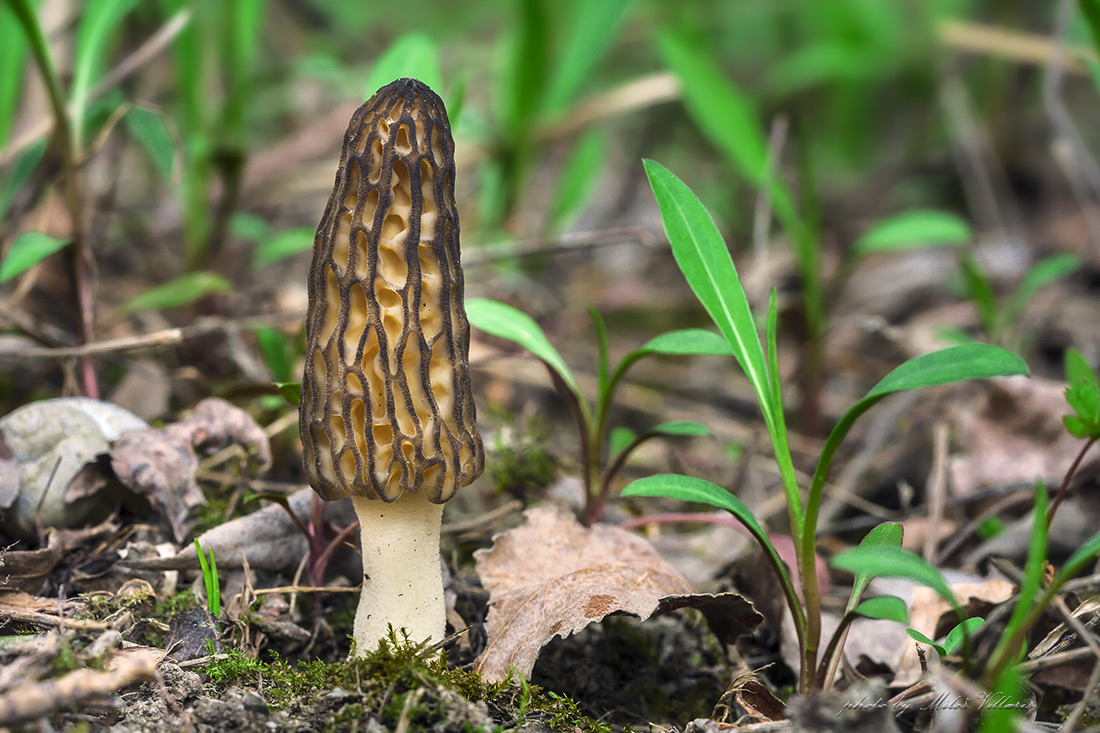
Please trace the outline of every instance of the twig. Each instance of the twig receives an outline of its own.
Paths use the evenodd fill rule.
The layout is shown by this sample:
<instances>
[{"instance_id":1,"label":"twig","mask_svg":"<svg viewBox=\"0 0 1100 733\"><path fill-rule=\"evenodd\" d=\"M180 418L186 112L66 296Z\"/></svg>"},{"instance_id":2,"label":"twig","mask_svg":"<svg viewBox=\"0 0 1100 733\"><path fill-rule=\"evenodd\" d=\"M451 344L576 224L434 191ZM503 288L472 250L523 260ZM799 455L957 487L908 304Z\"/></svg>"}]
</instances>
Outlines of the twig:
<instances>
[{"instance_id":1,"label":"twig","mask_svg":"<svg viewBox=\"0 0 1100 733\"><path fill-rule=\"evenodd\" d=\"M992 55L1014 61L1036 65L1046 65L1058 51L1051 39L1043 35L1013 31L1002 28L967 22L952 19L940 23L937 32L941 42L956 49ZM1066 71L1083 75L1089 75L1088 63L1096 63L1098 59L1094 50L1081 46L1066 46L1065 50L1068 54L1064 64Z\"/></svg>"},{"instance_id":2,"label":"twig","mask_svg":"<svg viewBox=\"0 0 1100 733\"><path fill-rule=\"evenodd\" d=\"M937 545L940 539L938 529L943 523L947 485L948 428L945 422L938 420L933 429L933 460L927 490L929 509L928 531L926 535L923 550L923 557L930 562L935 563Z\"/></svg>"}]
</instances>

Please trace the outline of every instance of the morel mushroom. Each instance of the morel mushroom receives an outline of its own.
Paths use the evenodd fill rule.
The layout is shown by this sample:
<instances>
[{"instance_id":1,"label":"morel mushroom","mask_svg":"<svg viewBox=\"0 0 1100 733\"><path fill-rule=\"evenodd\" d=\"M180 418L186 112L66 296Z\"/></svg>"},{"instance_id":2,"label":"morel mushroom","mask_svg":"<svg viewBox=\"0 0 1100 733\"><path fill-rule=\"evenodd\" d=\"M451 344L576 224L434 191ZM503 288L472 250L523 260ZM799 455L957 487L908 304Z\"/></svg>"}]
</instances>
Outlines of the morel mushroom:
<instances>
[{"instance_id":1,"label":"morel mushroom","mask_svg":"<svg viewBox=\"0 0 1100 733\"><path fill-rule=\"evenodd\" d=\"M351 495L360 521L364 582L354 628L355 647L360 655L376 647L389 626L406 629L411 640L442 640L445 629L439 538L443 503L482 473L484 459L468 372L469 328L463 301L463 278L459 255L459 224L454 195L455 167L452 138L443 100L417 79L400 79L384 87L354 113L346 133L334 187L316 234L309 277L306 363L300 403L300 426L306 475L315 491L326 501Z\"/></svg>"}]
</instances>

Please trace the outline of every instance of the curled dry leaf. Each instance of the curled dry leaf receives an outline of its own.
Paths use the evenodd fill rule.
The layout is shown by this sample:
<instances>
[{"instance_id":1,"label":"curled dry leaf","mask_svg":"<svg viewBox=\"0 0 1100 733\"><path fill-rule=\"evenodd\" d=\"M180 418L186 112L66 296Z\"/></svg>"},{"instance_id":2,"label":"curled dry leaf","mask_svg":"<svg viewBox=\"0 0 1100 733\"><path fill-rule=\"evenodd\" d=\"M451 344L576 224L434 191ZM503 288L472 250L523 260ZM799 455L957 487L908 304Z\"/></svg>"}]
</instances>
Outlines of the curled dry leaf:
<instances>
[{"instance_id":1,"label":"curled dry leaf","mask_svg":"<svg viewBox=\"0 0 1100 733\"><path fill-rule=\"evenodd\" d=\"M193 447L200 446L216 449L235 443L246 447L261 472L270 467L272 461L269 443L263 430L245 411L217 398L209 398L199 403L190 418L164 427L129 432L122 435L111 450L111 465L118 479L131 490L148 498L168 519L178 542L182 542L187 532L187 515L191 508L203 502L203 497L196 480L198 460Z\"/></svg>"},{"instance_id":2,"label":"curled dry leaf","mask_svg":"<svg viewBox=\"0 0 1100 733\"><path fill-rule=\"evenodd\" d=\"M539 507L526 512L526 524L498 535L492 548L475 553L477 571L490 595L490 608L486 625L487 647L477 661L477 669L488 680L503 680L511 668L529 677L541 647L557 635L565 637L616 611L624 611L648 619L664 596L692 593L691 587L678 571L662 559L644 539L614 526L600 525L585 529L570 515L552 507Z\"/></svg>"}]
</instances>

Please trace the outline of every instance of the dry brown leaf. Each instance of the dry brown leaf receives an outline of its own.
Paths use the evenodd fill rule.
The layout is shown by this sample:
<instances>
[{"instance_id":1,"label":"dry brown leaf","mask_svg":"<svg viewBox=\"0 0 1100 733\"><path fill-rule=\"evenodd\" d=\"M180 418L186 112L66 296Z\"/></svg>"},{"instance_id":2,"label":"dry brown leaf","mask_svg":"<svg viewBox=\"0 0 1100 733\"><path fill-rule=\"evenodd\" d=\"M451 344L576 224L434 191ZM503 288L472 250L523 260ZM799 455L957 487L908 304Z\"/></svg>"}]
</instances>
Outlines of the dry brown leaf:
<instances>
[{"instance_id":1,"label":"dry brown leaf","mask_svg":"<svg viewBox=\"0 0 1100 733\"><path fill-rule=\"evenodd\" d=\"M552 507L537 507L526 512L526 524L496 536L492 548L475 553L477 571L490 595L490 609L486 625L487 647L477 661L477 669L485 678L493 681L505 679L511 667L528 677L541 648L555 636L567 636L615 611L624 611L646 619L655 611L662 596L691 593L692 589L685 579L641 537L614 526L600 525L585 529L570 515Z\"/></svg>"},{"instance_id":2,"label":"dry brown leaf","mask_svg":"<svg viewBox=\"0 0 1100 733\"><path fill-rule=\"evenodd\" d=\"M1049 485L1057 485L1081 448L1083 442L1067 433L1061 417L1071 411L1064 398L1065 384L1033 377L1010 377L990 381L983 399L976 408L969 404L959 413L957 439L966 455L951 461L950 476L953 494L966 495L986 488L1033 483L1038 476L1045 479ZM1094 451L1085 457L1077 472L1078 479L1096 474L1100 466L1100 454Z\"/></svg>"},{"instance_id":3,"label":"dry brown leaf","mask_svg":"<svg viewBox=\"0 0 1100 733\"><path fill-rule=\"evenodd\" d=\"M204 501L196 480L198 460L193 447L200 446L216 449L234 443L246 446L262 473L272 462L269 443L263 430L245 411L217 398L208 398L199 403L190 418L161 428L152 428L123 434L111 449L111 465L119 480L131 490L147 497L167 518L177 541L182 542L187 533L187 516L190 510Z\"/></svg>"}]
</instances>

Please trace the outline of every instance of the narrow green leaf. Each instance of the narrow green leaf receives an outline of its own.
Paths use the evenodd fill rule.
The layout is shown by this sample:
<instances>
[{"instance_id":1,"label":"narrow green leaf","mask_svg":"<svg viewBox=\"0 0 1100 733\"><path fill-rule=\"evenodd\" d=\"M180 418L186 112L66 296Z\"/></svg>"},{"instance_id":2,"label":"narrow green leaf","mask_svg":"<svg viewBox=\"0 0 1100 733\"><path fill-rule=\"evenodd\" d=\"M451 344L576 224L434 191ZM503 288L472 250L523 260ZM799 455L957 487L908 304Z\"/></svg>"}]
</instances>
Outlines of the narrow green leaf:
<instances>
[{"instance_id":1,"label":"narrow green leaf","mask_svg":"<svg viewBox=\"0 0 1100 733\"><path fill-rule=\"evenodd\" d=\"M727 490L712 482L698 478L675 474L659 474L635 480L622 490L622 496L651 497L661 497L706 504L730 512L756 536L763 537L762 544L771 545L765 531L748 508L736 497Z\"/></svg>"},{"instance_id":2,"label":"narrow green leaf","mask_svg":"<svg viewBox=\"0 0 1100 733\"><path fill-rule=\"evenodd\" d=\"M280 395L290 404L295 407L299 407L301 400L301 396L302 386L300 382L275 382L274 384Z\"/></svg>"},{"instance_id":3,"label":"narrow green leaf","mask_svg":"<svg viewBox=\"0 0 1100 733\"><path fill-rule=\"evenodd\" d=\"M841 552L832 558L829 564L833 567L857 573L866 573L876 577L897 577L909 579L931 588L955 609L960 605L938 569L917 554L901 548L888 546L868 547L862 546Z\"/></svg>"},{"instance_id":4,"label":"narrow green leaf","mask_svg":"<svg viewBox=\"0 0 1100 733\"><path fill-rule=\"evenodd\" d=\"M288 347L289 339L286 333L276 328L263 326L253 329L261 355L270 373L275 380L287 380L292 366L291 359L288 353Z\"/></svg>"},{"instance_id":5,"label":"narrow green leaf","mask_svg":"<svg viewBox=\"0 0 1100 733\"><path fill-rule=\"evenodd\" d=\"M196 272L183 275L160 285L155 286L136 296L121 306L123 312L158 310L181 306L213 293L232 291L232 284L222 276L211 272Z\"/></svg>"},{"instance_id":6,"label":"narrow green leaf","mask_svg":"<svg viewBox=\"0 0 1100 733\"><path fill-rule=\"evenodd\" d=\"M830 40L807 46L784 55L768 72L764 84L779 97L786 97L802 89L831 81L847 81L862 80L875 73L874 64L869 62L867 49L844 41Z\"/></svg>"},{"instance_id":7,"label":"narrow green leaf","mask_svg":"<svg viewBox=\"0 0 1100 733\"><path fill-rule=\"evenodd\" d=\"M617 28L634 0L601 0L597 2L585 2L573 3L573 11L569 15L569 25L564 46L554 65L555 72L549 82L544 107L544 114L555 115L573 100L600 60L607 52L616 36Z\"/></svg>"},{"instance_id":8,"label":"narrow green leaf","mask_svg":"<svg viewBox=\"0 0 1100 733\"><path fill-rule=\"evenodd\" d=\"M46 148L46 141L42 140L31 145L21 152L10 165L8 172L0 186L0 220L3 220L16 196L23 187L27 184L38 165L41 161Z\"/></svg>"},{"instance_id":9,"label":"narrow green leaf","mask_svg":"<svg viewBox=\"0 0 1100 733\"><path fill-rule=\"evenodd\" d=\"M735 356L756 391L769 430L776 425L775 412L778 408L772 402L764 356L756 326L737 272L724 241L703 205L688 187L664 167L652 160L644 160L644 166L660 210L665 229L676 260L689 285L725 337Z\"/></svg>"},{"instance_id":10,"label":"narrow green leaf","mask_svg":"<svg viewBox=\"0 0 1100 733\"><path fill-rule=\"evenodd\" d=\"M977 733L998 733L1022 729L1016 724L1024 719L1025 710L1021 710L1017 706L1028 706L1029 700L1028 690L1025 685L1020 666L1009 664L992 685L988 701L998 700L998 704L983 705L980 710L981 715Z\"/></svg>"},{"instance_id":11,"label":"narrow green leaf","mask_svg":"<svg viewBox=\"0 0 1100 733\"><path fill-rule=\"evenodd\" d=\"M950 631L945 639L943 646L944 651L949 655L954 654L963 643L966 635L971 634L984 624L984 619L977 617L971 617L958 624Z\"/></svg>"},{"instance_id":12,"label":"narrow green leaf","mask_svg":"<svg viewBox=\"0 0 1100 733\"><path fill-rule=\"evenodd\" d=\"M1019 320L1028 304L1041 289L1076 272L1081 266L1080 258L1072 254L1059 254L1043 258L1035 263L1026 273L1015 291L1012 295L1006 308L1006 319L1008 323L1014 323Z\"/></svg>"},{"instance_id":13,"label":"narrow green leaf","mask_svg":"<svg viewBox=\"0 0 1100 733\"><path fill-rule=\"evenodd\" d=\"M255 214L247 212L239 212L232 215L229 222L229 230L232 236L248 241L259 242L268 235L271 229L267 221L263 218Z\"/></svg>"},{"instance_id":14,"label":"narrow green leaf","mask_svg":"<svg viewBox=\"0 0 1100 733\"><path fill-rule=\"evenodd\" d=\"M693 421L672 421L659 424L648 430L647 432L655 435L672 436L713 436L713 432L706 426L700 423Z\"/></svg>"},{"instance_id":15,"label":"narrow green leaf","mask_svg":"<svg viewBox=\"0 0 1100 733\"><path fill-rule=\"evenodd\" d=\"M911 628L907 628L906 633L917 642L923 643L929 645L935 649L941 658L948 656L944 647L930 639L928 637L916 630Z\"/></svg>"},{"instance_id":16,"label":"narrow green leaf","mask_svg":"<svg viewBox=\"0 0 1100 733\"><path fill-rule=\"evenodd\" d=\"M728 511L745 526L767 554L788 590L791 586L789 573L762 526L744 503L725 489L707 480L676 474L661 474L635 480L622 490L621 495L625 497L662 497L705 504Z\"/></svg>"},{"instance_id":17,"label":"narrow green leaf","mask_svg":"<svg viewBox=\"0 0 1100 733\"><path fill-rule=\"evenodd\" d=\"M510 139L517 140L527 134L541 106L546 88L546 77L549 66L549 32L551 27L544 3L540 0L518 0L513 4L518 9L518 15L515 33L506 40L507 45L503 50L499 81L494 84L498 114Z\"/></svg>"},{"instance_id":18,"label":"narrow green leaf","mask_svg":"<svg viewBox=\"0 0 1100 733\"><path fill-rule=\"evenodd\" d=\"M513 342L526 349L553 369L580 401L584 399L571 371L535 321L529 316L513 307L493 300L473 298L466 301L466 311L469 322L475 327L490 334Z\"/></svg>"},{"instance_id":19,"label":"narrow green leaf","mask_svg":"<svg viewBox=\"0 0 1100 733\"><path fill-rule=\"evenodd\" d=\"M598 183L607 153L608 145L606 132L599 130L591 130L582 136L576 143L562 166L550 212L550 228L559 230L566 225L573 216L583 211L583 206L589 202L594 187Z\"/></svg>"},{"instance_id":20,"label":"narrow green leaf","mask_svg":"<svg viewBox=\"0 0 1100 733\"><path fill-rule=\"evenodd\" d=\"M1079 0L1078 5L1084 18L1089 28L1094 48L1100 53L1100 0Z\"/></svg>"},{"instance_id":21,"label":"narrow green leaf","mask_svg":"<svg viewBox=\"0 0 1100 733\"><path fill-rule=\"evenodd\" d=\"M253 254L253 264L257 267L268 265L312 250L314 244L315 230L308 228L295 228L268 235L259 240Z\"/></svg>"},{"instance_id":22,"label":"narrow green leaf","mask_svg":"<svg viewBox=\"0 0 1100 733\"><path fill-rule=\"evenodd\" d=\"M894 596L882 596L870 598L861 602L853 611L856 614L871 619L892 620L903 624L908 623L908 609L904 601Z\"/></svg>"},{"instance_id":23,"label":"narrow green leaf","mask_svg":"<svg viewBox=\"0 0 1100 733\"><path fill-rule=\"evenodd\" d=\"M418 31L414 31L405 34L396 39L377 60L372 67L367 79L364 98L370 98L377 90L396 79L409 77L419 79L442 97L443 93L443 80L437 45L428 35Z\"/></svg>"},{"instance_id":24,"label":"narrow green leaf","mask_svg":"<svg viewBox=\"0 0 1100 733\"><path fill-rule=\"evenodd\" d=\"M767 138L748 99L733 86L728 77L715 63L698 40L681 33L665 30L658 36L659 46L664 61L680 82L684 104L695 123L709 140L731 160L752 185L759 186L764 183L767 169Z\"/></svg>"},{"instance_id":25,"label":"narrow green leaf","mask_svg":"<svg viewBox=\"0 0 1100 733\"><path fill-rule=\"evenodd\" d=\"M888 374L868 393L864 400L883 396L900 391L948 384L965 380L1029 374L1028 366L1020 357L1002 348L984 344L972 343L952 347L916 357L907 361Z\"/></svg>"},{"instance_id":26,"label":"narrow green leaf","mask_svg":"<svg viewBox=\"0 0 1100 733\"><path fill-rule=\"evenodd\" d=\"M852 250L852 256L861 257L874 253L899 251L934 246L965 244L973 239L973 232L968 223L962 218L950 213L931 210L914 210L898 214L877 223L857 240Z\"/></svg>"},{"instance_id":27,"label":"narrow green leaf","mask_svg":"<svg viewBox=\"0 0 1100 733\"><path fill-rule=\"evenodd\" d=\"M28 57L26 38L8 3L0 1L0 151L6 147L14 119L19 107L18 103L22 90L24 68ZM0 210L0 220L4 216Z\"/></svg>"},{"instance_id":28,"label":"narrow green leaf","mask_svg":"<svg viewBox=\"0 0 1100 733\"><path fill-rule=\"evenodd\" d=\"M1000 321L1000 315L995 296L993 285L990 279L976 259L971 255L967 254L961 258L959 262L964 285L968 296L973 303L979 319L988 336L993 337L997 335Z\"/></svg>"},{"instance_id":29,"label":"narrow green leaf","mask_svg":"<svg viewBox=\"0 0 1100 733\"><path fill-rule=\"evenodd\" d=\"M176 168L176 162L181 154L174 138L168 128L165 116L161 113L141 107L131 107L123 118L130 133L139 143L149 157L161 178L168 182L172 182Z\"/></svg>"},{"instance_id":30,"label":"narrow green leaf","mask_svg":"<svg viewBox=\"0 0 1100 733\"><path fill-rule=\"evenodd\" d=\"M673 355L705 355L728 356L733 354L727 341L722 335L705 329L682 329L661 334L651 339L635 352L643 356L652 354Z\"/></svg>"},{"instance_id":31,"label":"narrow green leaf","mask_svg":"<svg viewBox=\"0 0 1100 733\"><path fill-rule=\"evenodd\" d=\"M900 522L884 522L871 529L860 543L860 547L867 548L876 548L885 547L900 548L902 544L904 528ZM873 578L872 574L865 572L857 572L849 602L849 607L858 604L863 593Z\"/></svg>"},{"instance_id":32,"label":"narrow green leaf","mask_svg":"<svg viewBox=\"0 0 1100 733\"><path fill-rule=\"evenodd\" d=\"M1071 383L1086 381L1100 382L1100 378L1091 366L1081 351L1075 348L1071 347L1066 350L1064 357L1066 382Z\"/></svg>"},{"instance_id":33,"label":"narrow green leaf","mask_svg":"<svg viewBox=\"0 0 1100 733\"><path fill-rule=\"evenodd\" d=\"M633 442L637 435L631 428L619 426L613 429L611 432L608 444L608 456L617 457Z\"/></svg>"},{"instance_id":34,"label":"narrow green leaf","mask_svg":"<svg viewBox=\"0 0 1100 733\"><path fill-rule=\"evenodd\" d=\"M1078 574L1100 554L1100 533L1097 533L1078 548L1063 565L1052 583L1053 588L1057 588Z\"/></svg>"},{"instance_id":35,"label":"narrow green leaf","mask_svg":"<svg viewBox=\"0 0 1100 733\"><path fill-rule=\"evenodd\" d=\"M0 283L6 282L21 274L40 262L50 255L64 248L72 240L55 238L40 232L23 232L16 237L0 265Z\"/></svg>"},{"instance_id":36,"label":"narrow green leaf","mask_svg":"<svg viewBox=\"0 0 1100 733\"><path fill-rule=\"evenodd\" d=\"M88 0L84 7L77 33L76 54L73 69L73 76L70 93L70 107L73 120L74 137L77 145L83 145L82 127L86 113L89 93L102 71L104 54L113 33L128 13L136 4L136 0Z\"/></svg>"}]
</instances>

